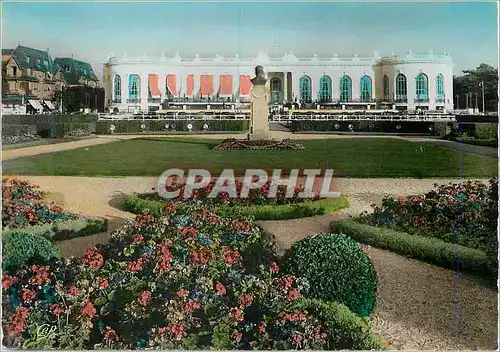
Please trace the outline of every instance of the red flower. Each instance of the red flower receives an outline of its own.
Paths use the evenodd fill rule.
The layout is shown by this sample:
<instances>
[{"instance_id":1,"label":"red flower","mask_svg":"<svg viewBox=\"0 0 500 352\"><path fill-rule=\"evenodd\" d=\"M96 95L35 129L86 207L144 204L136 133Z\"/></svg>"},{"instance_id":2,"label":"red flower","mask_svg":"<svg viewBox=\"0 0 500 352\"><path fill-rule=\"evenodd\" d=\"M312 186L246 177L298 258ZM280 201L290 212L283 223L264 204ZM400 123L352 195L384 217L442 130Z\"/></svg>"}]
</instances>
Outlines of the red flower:
<instances>
[{"instance_id":1,"label":"red flower","mask_svg":"<svg viewBox=\"0 0 500 352\"><path fill-rule=\"evenodd\" d=\"M16 278L12 276L5 274L3 276L2 285L3 289L6 289L10 287L16 280Z\"/></svg>"},{"instance_id":2,"label":"red flower","mask_svg":"<svg viewBox=\"0 0 500 352\"><path fill-rule=\"evenodd\" d=\"M241 332L237 331L235 331L234 333L233 331L232 338L233 340L238 343L242 340L243 334Z\"/></svg>"},{"instance_id":3,"label":"red flower","mask_svg":"<svg viewBox=\"0 0 500 352\"><path fill-rule=\"evenodd\" d=\"M398 198L398 202L399 204L403 204L405 201L405 197L402 196Z\"/></svg>"},{"instance_id":4,"label":"red flower","mask_svg":"<svg viewBox=\"0 0 500 352\"><path fill-rule=\"evenodd\" d=\"M175 213L176 212L176 208L175 205L171 204L166 204L164 208L164 214L166 215L170 215Z\"/></svg>"},{"instance_id":5,"label":"red flower","mask_svg":"<svg viewBox=\"0 0 500 352\"><path fill-rule=\"evenodd\" d=\"M159 334L161 335L165 333L165 332L169 332L175 339L180 340L185 337L186 334L184 329L184 325L182 323L178 324L174 323L170 324L165 327L161 328L158 329Z\"/></svg>"},{"instance_id":6,"label":"red flower","mask_svg":"<svg viewBox=\"0 0 500 352\"><path fill-rule=\"evenodd\" d=\"M99 284L99 288L104 289L109 285L109 283L107 279L102 279Z\"/></svg>"},{"instance_id":7,"label":"red flower","mask_svg":"<svg viewBox=\"0 0 500 352\"><path fill-rule=\"evenodd\" d=\"M301 343L303 338L301 337L303 336L298 333L294 333L291 338L292 340L292 344L296 346L299 346Z\"/></svg>"},{"instance_id":8,"label":"red flower","mask_svg":"<svg viewBox=\"0 0 500 352\"><path fill-rule=\"evenodd\" d=\"M58 316L64 313L64 310L62 306L58 304L51 304L49 309L52 314L56 316Z\"/></svg>"},{"instance_id":9,"label":"red flower","mask_svg":"<svg viewBox=\"0 0 500 352\"><path fill-rule=\"evenodd\" d=\"M196 228L189 226L187 227L186 227L181 230L180 229L180 234L181 238L185 238L194 237L197 233L197 232Z\"/></svg>"},{"instance_id":10,"label":"red flower","mask_svg":"<svg viewBox=\"0 0 500 352\"><path fill-rule=\"evenodd\" d=\"M201 306L199 302L192 300L190 300L184 304L184 311L187 313L191 313L200 308Z\"/></svg>"},{"instance_id":11,"label":"red flower","mask_svg":"<svg viewBox=\"0 0 500 352\"><path fill-rule=\"evenodd\" d=\"M167 271L170 266L173 260L173 256L172 253L165 243L163 243L158 246L156 254L157 264L159 265L160 271Z\"/></svg>"},{"instance_id":12,"label":"red flower","mask_svg":"<svg viewBox=\"0 0 500 352\"><path fill-rule=\"evenodd\" d=\"M245 308L251 305L253 301L253 296L250 294L243 294L238 297L238 303L240 307L244 309Z\"/></svg>"},{"instance_id":13,"label":"red flower","mask_svg":"<svg viewBox=\"0 0 500 352\"><path fill-rule=\"evenodd\" d=\"M141 234L136 234L132 236L132 242L135 244L142 244L144 241L144 236Z\"/></svg>"},{"instance_id":14,"label":"red flower","mask_svg":"<svg viewBox=\"0 0 500 352\"><path fill-rule=\"evenodd\" d=\"M258 331L261 333L265 333L267 325L264 321L260 323L258 327Z\"/></svg>"},{"instance_id":15,"label":"red flower","mask_svg":"<svg viewBox=\"0 0 500 352\"><path fill-rule=\"evenodd\" d=\"M188 296L189 293L190 292L184 289L180 289L182 290L178 290L176 293L178 296L184 298Z\"/></svg>"},{"instance_id":16,"label":"red flower","mask_svg":"<svg viewBox=\"0 0 500 352\"><path fill-rule=\"evenodd\" d=\"M238 321L242 321L244 320L244 316L242 311L239 309L235 309L231 312L231 316L238 322Z\"/></svg>"},{"instance_id":17,"label":"red flower","mask_svg":"<svg viewBox=\"0 0 500 352\"><path fill-rule=\"evenodd\" d=\"M314 328L315 335L315 339L318 340L322 340L326 339L328 335L326 333L322 332L321 331L321 327L320 325L316 325Z\"/></svg>"},{"instance_id":18,"label":"red flower","mask_svg":"<svg viewBox=\"0 0 500 352\"><path fill-rule=\"evenodd\" d=\"M139 272L143 270L144 266L146 263L146 259L142 257L135 261L128 263L127 266L128 269L133 272Z\"/></svg>"},{"instance_id":19,"label":"red flower","mask_svg":"<svg viewBox=\"0 0 500 352\"><path fill-rule=\"evenodd\" d=\"M116 331L109 326L107 326L105 327L106 331L104 335L104 340L109 342L118 341L119 339L118 335L117 335Z\"/></svg>"},{"instance_id":20,"label":"red flower","mask_svg":"<svg viewBox=\"0 0 500 352\"><path fill-rule=\"evenodd\" d=\"M201 248L198 252L194 251L190 251L189 254L194 266L205 265L211 260L213 256L210 250L206 248Z\"/></svg>"},{"instance_id":21,"label":"red flower","mask_svg":"<svg viewBox=\"0 0 500 352\"><path fill-rule=\"evenodd\" d=\"M83 263L88 265L90 269L96 270L103 266L104 260L104 258L97 249L97 248L93 247L89 249L88 249L86 253L86 255L82 260Z\"/></svg>"},{"instance_id":22,"label":"red flower","mask_svg":"<svg viewBox=\"0 0 500 352\"><path fill-rule=\"evenodd\" d=\"M223 255L226 263L230 265L240 263L242 260L240 253L236 250L226 249L223 251Z\"/></svg>"},{"instance_id":23,"label":"red flower","mask_svg":"<svg viewBox=\"0 0 500 352\"><path fill-rule=\"evenodd\" d=\"M51 267L47 266L41 266L33 265L31 268L31 272L35 274L29 281L31 284L38 285L49 284L51 281L50 275L51 275L49 271Z\"/></svg>"},{"instance_id":24,"label":"red flower","mask_svg":"<svg viewBox=\"0 0 500 352\"><path fill-rule=\"evenodd\" d=\"M289 301L293 301L299 299L300 297L300 293L298 289L296 287L288 292L288 299Z\"/></svg>"},{"instance_id":25,"label":"red flower","mask_svg":"<svg viewBox=\"0 0 500 352\"><path fill-rule=\"evenodd\" d=\"M151 301L151 292L146 290L139 293L136 298L136 303L141 307L145 308Z\"/></svg>"},{"instance_id":26,"label":"red flower","mask_svg":"<svg viewBox=\"0 0 500 352\"><path fill-rule=\"evenodd\" d=\"M217 216L213 215L212 215L208 218L208 222L211 224L217 224L219 222L219 218Z\"/></svg>"},{"instance_id":27,"label":"red flower","mask_svg":"<svg viewBox=\"0 0 500 352\"><path fill-rule=\"evenodd\" d=\"M34 291L27 289L23 290L22 290L20 294L20 297L23 302L30 302L34 300L36 296L36 294Z\"/></svg>"},{"instance_id":28,"label":"red flower","mask_svg":"<svg viewBox=\"0 0 500 352\"><path fill-rule=\"evenodd\" d=\"M70 295L74 297L78 296L79 292L78 288L75 285L71 286L71 287L69 291Z\"/></svg>"},{"instance_id":29,"label":"red flower","mask_svg":"<svg viewBox=\"0 0 500 352\"><path fill-rule=\"evenodd\" d=\"M93 318L96 312L96 310L93 305L90 301L87 301L87 302L82 310L82 311L81 315L89 317L91 319Z\"/></svg>"},{"instance_id":30,"label":"red flower","mask_svg":"<svg viewBox=\"0 0 500 352\"><path fill-rule=\"evenodd\" d=\"M277 263L273 262L269 267L269 270L272 272L278 272L279 270L279 265L278 267Z\"/></svg>"},{"instance_id":31,"label":"red flower","mask_svg":"<svg viewBox=\"0 0 500 352\"><path fill-rule=\"evenodd\" d=\"M215 287L216 287L217 295L222 296L226 294L226 289L224 285L219 282L216 282Z\"/></svg>"},{"instance_id":32,"label":"red flower","mask_svg":"<svg viewBox=\"0 0 500 352\"><path fill-rule=\"evenodd\" d=\"M24 307L18 307L13 317L11 322L8 326L8 330L12 332L17 335L21 335L24 329L25 324L28 317L28 309Z\"/></svg>"},{"instance_id":33,"label":"red flower","mask_svg":"<svg viewBox=\"0 0 500 352\"><path fill-rule=\"evenodd\" d=\"M135 223L135 227L138 228L147 228L153 221L153 216L150 214L146 214L148 215L140 215L136 217Z\"/></svg>"}]
</instances>

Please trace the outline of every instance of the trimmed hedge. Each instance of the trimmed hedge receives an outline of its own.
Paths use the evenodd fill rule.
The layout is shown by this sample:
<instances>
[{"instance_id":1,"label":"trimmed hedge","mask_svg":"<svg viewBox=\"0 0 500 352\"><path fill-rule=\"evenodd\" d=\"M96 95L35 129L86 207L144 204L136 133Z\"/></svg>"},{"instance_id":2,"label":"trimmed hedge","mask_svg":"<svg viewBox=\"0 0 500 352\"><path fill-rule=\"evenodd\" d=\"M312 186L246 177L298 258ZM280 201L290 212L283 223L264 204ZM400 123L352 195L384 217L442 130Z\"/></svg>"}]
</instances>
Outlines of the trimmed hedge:
<instances>
[{"instance_id":1,"label":"trimmed hedge","mask_svg":"<svg viewBox=\"0 0 500 352\"><path fill-rule=\"evenodd\" d=\"M395 120L391 121L382 121L336 120L325 121L296 120L292 122L292 132L318 131L345 132L350 132L349 125L353 125L353 132L367 132L390 133L416 133L442 136L446 135L448 122L428 122ZM400 127L398 130L398 124Z\"/></svg>"},{"instance_id":2,"label":"trimmed hedge","mask_svg":"<svg viewBox=\"0 0 500 352\"><path fill-rule=\"evenodd\" d=\"M206 124L210 127L206 132L212 132L216 131L223 132L244 132L249 130L249 120L169 120L163 119L165 120L126 120L104 121L97 121L96 133L101 135L110 134L130 133L132 134L152 132L174 133L175 132L190 132L188 128L188 124L192 124L193 128L191 132L196 133L204 132L203 126ZM115 130L111 133L110 129L111 124L115 126ZM143 130L140 126L144 124L147 127ZM169 129L164 128L167 123L170 127Z\"/></svg>"},{"instance_id":3,"label":"trimmed hedge","mask_svg":"<svg viewBox=\"0 0 500 352\"><path fill-rule=\"evenodd\" d=\"M354 240L342 234L318 234L313 235L293 244L285 253L281 267L284 273L306 278L311 286L307 295L312 298L341 303L345 305L352 311L362 316L368 316L372 313L375 302L375 292L377 283L375 270L369 257L362 251Z\"/></svg>"},{"instance_id":4,"label":"trimmed hedge","mask_svg":"<svg viewBox=\"0 0 500 352\"><path fill-rule=\"evenodd\" d=\"M425 261L438 266L450 269L457 269L457 256L458 252L460 256L459 266L461 270L473 272L480 274L497 274L497 264L495 258L490 257L483 251L462 246L445 242L435 238L412 235L406 233L359 223L352 220L344 220L342 221L335 221L330 224L331 231L343 233L351 237L357 241L375 247L388 250L408 257Z\"/></svg>"},{"instance_id":5,"label":"trimmed hedge","mask_svg":"<svg viewBox=\"0 0 500 352\"><path fill-rule=\"evenodd\" d=\"M72 131L81 130L87 131L89 134L95 131L96 128L95 123L90 123L73 122L69 123L37 123L37 134L44 138L63 138Z\"/></svg>"},{"instance_id":6,"label":"trimmed hedge","mask_svg":"<svg viewBox=\"0 0 500 352\"><path fill-rule=\"evenodd\" d=\"M494 140L498 140L498 123L477 123L479 124L475 124L475 137L481 140L490 140L488 139Z\"/></svg>"},{"instance_id":7,"label":"trimmed hedge","mask_svg":"<svg viewBox=\"0 0 500 352\"><path fill-rule=\"evenodd\" d=\"M370 327L365 320L349 310L345 305L334 302L326 302L315 299L303 299L292 305L299 310L305 310L316 317L323 322L325 329L331 332L332 337L329 341L329 346L330 350L381 350L385 348L381 338L370 331Z\"/></svg>"},{"instance_id":8,"label":"trimmed hedge","mask_svg":"<svg viewBox=\"0 0 500 352\"><path fill-rule=\"evenodd\" d=\"M30 226L19 229L4 231L4 234L20 231L45 238L51 241L56 241L91 235L94 234L107 231L108 225L107 219L95 218L97 219L66 220L68 221L55 222L50 224L38 225Z\"/></svg>"},{"instance_id":9,"label":"trimmed hedge","mask_svg":"<svg viewBox=\"0 0 500 352\"><path fill-rule=\"evenodd\" d=\"M327 214L349 207L348 199L344 196L340 198L331 198L292 204L278 205L263 205L241 206L221 206L216 208L217 213L225 217L252 217L256 220L284 220L301 218ZM125 200L124 206L127 211L137 214L149 213L155 216L162 216L165 202L146 199L136 196L131 196ZM177 205L182 207L182 203Z\"/></svg>"},{"instance_id":10,"label":"trimmed hedge","mask_svg":"<svg viewBox=\"0 0 500 352\"><path fill-rule=\"evenodd\" d=\"M54 260L58 260L61 256L59 252L52 244L49 240L40 236L32 234L22 229L17 231L4 232L2 238L3 251L2 264L3 270L14 270L24 268L32 264L41 265L47 264Z\"/></svg>"}]
</instances>

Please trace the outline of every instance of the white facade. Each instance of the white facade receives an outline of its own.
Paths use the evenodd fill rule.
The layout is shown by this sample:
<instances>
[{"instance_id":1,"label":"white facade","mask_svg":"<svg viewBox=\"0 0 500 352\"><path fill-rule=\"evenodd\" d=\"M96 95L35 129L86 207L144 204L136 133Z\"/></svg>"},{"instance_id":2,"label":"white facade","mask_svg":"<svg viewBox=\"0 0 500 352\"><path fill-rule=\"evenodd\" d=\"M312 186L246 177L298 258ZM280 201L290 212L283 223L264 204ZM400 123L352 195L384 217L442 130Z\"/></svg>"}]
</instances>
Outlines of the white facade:
<instances>
[{"instance_id":1,"label":"white facade","mask_svg":"<svg viewBox=\"0 0 500 352\"><path fill-rule=\"evenodd\" d=\"M280 58L271 58L261 51L256 58L225 58L218 56L210 59L200 58L181 58L178 54L172 58L168 58L164 55L156 59L147 58L146 53L142 58L110 57L104 64L104 82L107 106L112 109L116 108L120 111L129 111L133 107L148 110L148 106L157 106L165 100L208 99L207 95L200 94L207 84L212 86L210 97L212 102L227 99L238 101L247 97L247 88L240 87L240 76L254 77L255 65L262 65L268 77L268 84L271 90L280 93L274 96L280 103L296 101L302 101L310 103L338 103L343 107L353 105L364 105L369 108L383 102L412 111L418 108L432 110L451 110L453 106L453 65L451 57L447 54L433 54L415 55L410 52L403 56L380 57L376 52L373 57L329 58L297 58L291 52ZM406 94L402 95L402 86L396 83L398 75L403 75L406 79ZM130 94L131 74L139 78L137 82L138 90ZM167 85L167 75L171 82ZM169 91L168 85L175 87ZM204 80L203 88L200 80ZM223 88L226 94L221 94ZM153 75L157 78L149 78Z\"/></svg>"}]
</instances>

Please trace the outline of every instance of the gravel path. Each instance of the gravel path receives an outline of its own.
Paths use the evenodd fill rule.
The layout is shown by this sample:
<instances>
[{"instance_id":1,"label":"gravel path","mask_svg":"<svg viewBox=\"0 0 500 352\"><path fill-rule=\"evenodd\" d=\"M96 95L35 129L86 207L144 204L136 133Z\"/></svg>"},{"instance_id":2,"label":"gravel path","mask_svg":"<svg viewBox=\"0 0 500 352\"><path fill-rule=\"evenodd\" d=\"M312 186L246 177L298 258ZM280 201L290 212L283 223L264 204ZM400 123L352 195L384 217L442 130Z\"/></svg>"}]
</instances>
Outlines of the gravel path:
<instances>
[{"instance_id":1,"label":"gravel path","mask_svg":"<svg viewBox=\"0 0 500 352\"><path fill-rule=\"evenodd\" d=\"M473 277L461 275L459 282L455 272L412 260L387 251L365 246L364 249L372 259L379 277L376 313L372 319L372 325L375 331L379 332L398 349L495 349L497 332L497 292ZM117 228L125 221L135 216L120 209L126 195L151 191L155 184L155 177L102 178L70 177L24 176L18 178L30 181L50 193L50 197L69 211L92 216L104 216L110 219L110 230ZM339 179L337 188L350 199L351 207L339 214L284 221L264 221L259 224L268 232L274 235L281 250L288 248L292 243L313 233L327 232L329 222L342 216L356 215L365 210L370 210L370 203L380 202L384 195L401 195L421 193L431 189L434 183L446 183L457 180L430 179ZM64 255L81 255L90 246L107 242L108 234L100 234L58 243Z\"/></svg>"}]
</instances>

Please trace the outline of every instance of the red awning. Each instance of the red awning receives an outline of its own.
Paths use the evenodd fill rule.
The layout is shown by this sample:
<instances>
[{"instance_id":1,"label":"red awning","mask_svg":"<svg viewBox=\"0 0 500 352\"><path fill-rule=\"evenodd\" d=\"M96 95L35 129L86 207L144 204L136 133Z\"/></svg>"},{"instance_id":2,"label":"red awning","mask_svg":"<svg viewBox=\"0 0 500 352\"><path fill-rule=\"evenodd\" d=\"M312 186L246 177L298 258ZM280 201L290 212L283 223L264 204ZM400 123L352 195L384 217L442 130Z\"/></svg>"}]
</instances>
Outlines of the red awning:
<instances>
[{"instance_id":1,"label":"red awning","mask_svg":"<svg viewBox=\"0 0 500 352\"><path fill-rule=\"evenodd\" d=\"M158 75L154 74L149 74L149 88L150 96L154 98L159 98L161 97L161 93L159 88L158 85Z\"/></svg>"},{"instance_id":2,"label":"red awning","mask_svg":"<svg viewBox=\"0 0 500 352\"><path fill-rule=\"evenodd\" d=\"M168 91L169 91L171 95L175 97L178 93L177 94L176 80L176 76L174 75L167 75L166 83Z\"/></svg>"},{"instance_id":3,"label":"red awning","mask_svg":"<svg viewBox=\"0 0 500 352\"><path fill-rule=\"evenodd\" d=\"M187 76L186 93L187 96L193 96L194 84L194 74L193 76L192 74Z\"/></svg>"},{"instance_id":4,"label":"red awning","mask_svg":"<svg viewBox=\"0 0 500 352\"><path fill-rule=\"evenodd\" d=\"M250 94L250 90L252 85L250 75L240 75L239 83L240 91L240 95L243 96L247 96Z\"/></svg>"},{"instance_id":5,"label":"red awning","mask_svg":"<svg viewBox=\"0 0 500 352\"><path fill-rule=\"evenodd\" d=\"M232 95L233 80L233 76L231 75L221 75L220 78L220 85L219 94L222 95Z\"/></svg>"},{"instance_id":6,"label":"red awning","mask_svg":"<svg viewBox=\"0 0 500 352\"><path fill-rule=\"evenodd\" d=\"M213 76L211 75L201 75L200 80L200 94L203 96L208 96L212 94L213 92Z\"/></svg>"}]
</instances>

